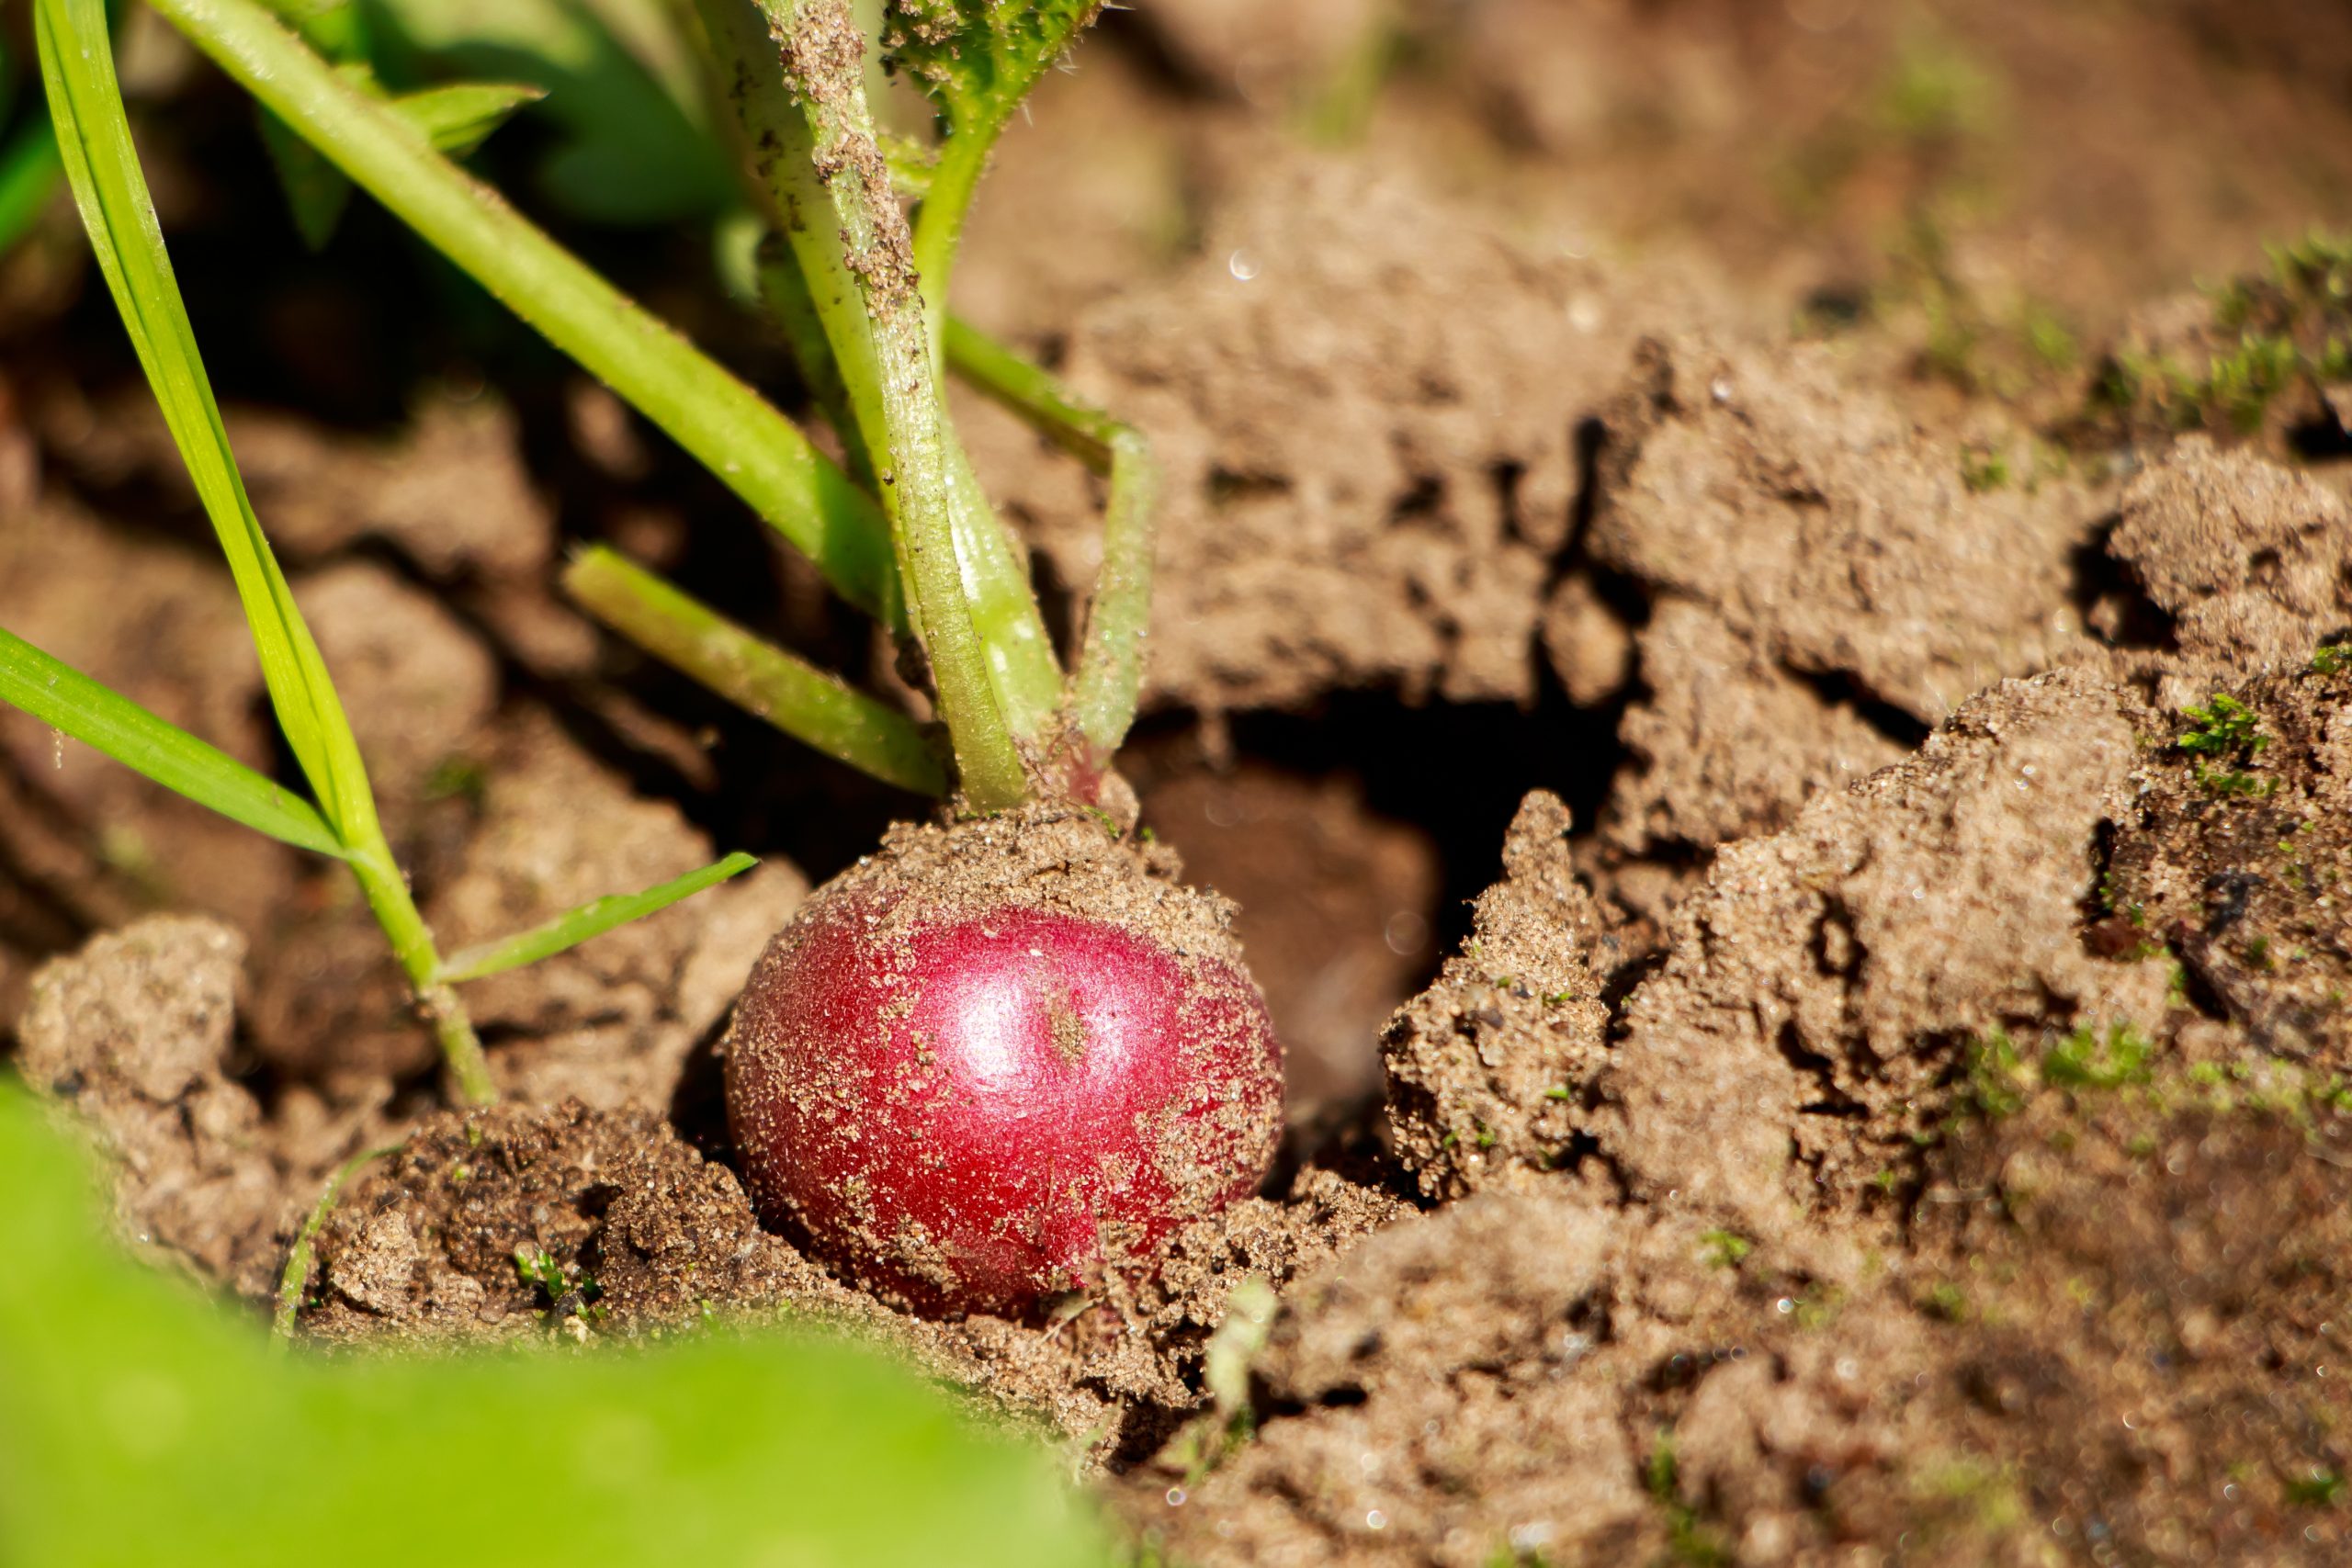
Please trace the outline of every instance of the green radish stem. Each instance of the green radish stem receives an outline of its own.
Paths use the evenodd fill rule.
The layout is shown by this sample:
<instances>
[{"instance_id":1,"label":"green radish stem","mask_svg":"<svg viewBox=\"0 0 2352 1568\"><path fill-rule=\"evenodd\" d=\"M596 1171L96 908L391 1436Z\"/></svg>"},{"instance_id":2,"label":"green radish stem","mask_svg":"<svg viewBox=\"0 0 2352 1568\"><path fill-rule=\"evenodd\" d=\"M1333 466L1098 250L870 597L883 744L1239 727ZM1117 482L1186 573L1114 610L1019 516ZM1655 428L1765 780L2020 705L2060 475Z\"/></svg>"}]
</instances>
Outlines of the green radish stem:
<instances>
[{"instance_id":1,"label":"green radish stem","mask_svg":"<svg viewBox=\"0 0 2352 1568\"><path fill-rule=\"evenodd\" d=\"M898 629L906 624L884 517L871 499L753 390L616 289L510 207L499 194L452 164L393 109L356 89L253 0L154 0L154 7L228 74L438 250L695 455L813 562L845 600Z\"/></svg>"},{"instance_id":2,"label":"green radish stem","mask_svg":"<svg viewBox=\"0 0 2352 1568\"><path fill-rule=\"evenodd\" d=\"M720 98L754 197L797 262L807 299L831 347L849 422L877 472L908 467L893 424L892 398L929 406L900 412L924 426L919 446L936 449L946 478L945 503L963 601L979 645L995 705L1014 738L1035 739L1057 705L1061 680L1023 564L986 500L947 420L934 368L919 392L910 370L886 376L892 335L909 330L876 307L904 279L907 238L851 54L862 57L863 36L836 0L696 0L695 9ZM763 283L784 291L779 314L805 361L809 344L788 278L770 276ZM937 681L959 679L943 662L927 626L922 629ZM967 744L952 716L957 703L942 685L940 693L960 757ZM917 293L886 303L891 316L916 306L916 328L922 328ZM834 57L825 58L792 42L804 37ZM884 485L883 504L898 517L892 484ZM827 85L812 90L809 72L831 73ZM830 377L813 383L821 398Z\"/></svg>"},{"instance_id":3,"label":"green radish stem","mask_svg":"<svg viewBox=\"0 0 2352 1568\"><path fill-rule=\"evenodd\" d=\"M1139 702L1152 585L1160 471L1142 433L1079 400L1049 373L958 318L949 317L942 338L945 361L956 374L1044 432L1108 480L1101 565L1088 607L1080 651L1069 682L1069 712L1096 766L1104 765L1125 738Z\"/></svg>"},{"instance_id":4,"label":"green radish stem","mask_svg":"<svg viewBox=\"0 0 2352 1568\"><path fill-rule=\"evenodd\" d=\"M1024 799L1030 784L1012 716L1037 726L1049 715L1058 681L1024 577L1012 604L995 586L1008 575L991 562L991 540L1011 559L1009 541L959 513L956 468L909 253L909 234L872 127L862 80L863 39L844 0L761 0L757 13L729 0L699 0L707 41L771 216L792 247L839 367L854 417L875 460L911 618L931 663L934 691L955 750L962 794L975 810L999 810Z\"/></svg>"},{"instance_id":5,"label":"green radish stem","mask_svg":"<svg viewBox=\"0 0 2352 1568\"><path fill-rule=\"evenodd\" d=\"M661 579L603 547L590 547L567 566L562 581L567 592L599 621L717 693L813 748L888 784L918 793L944 795L950 784L939 757L916 726L899 712L751 634Z\"/></svg>"},{"instance_id":6,"label":"green radish stem","mask_svg":"<svg viewBox=\"0 0 2352 1568\"><path fill-rule=\"evenodd\" d=\"M944 372L947 364L944 344L948 318L948 288L970 207L1004 120L999 118L957 126L944 144L914 220L912 247L936 367Z\"/></svg>"},{"instance_id":7,"label":"green radish stem","mask_svg":"<svg viewBox=\"0 0 2352 1568\"><path fill-rule=\"evenodd\" d=\"M863 425L858 422L842 374L827 338L826 328L797 256L777 232L771 231L761 239L754 256L755 280L763 304L786 334L805 387L842 442L850 473L869 491L878 490Z\"/></svg>"}]
</instances>

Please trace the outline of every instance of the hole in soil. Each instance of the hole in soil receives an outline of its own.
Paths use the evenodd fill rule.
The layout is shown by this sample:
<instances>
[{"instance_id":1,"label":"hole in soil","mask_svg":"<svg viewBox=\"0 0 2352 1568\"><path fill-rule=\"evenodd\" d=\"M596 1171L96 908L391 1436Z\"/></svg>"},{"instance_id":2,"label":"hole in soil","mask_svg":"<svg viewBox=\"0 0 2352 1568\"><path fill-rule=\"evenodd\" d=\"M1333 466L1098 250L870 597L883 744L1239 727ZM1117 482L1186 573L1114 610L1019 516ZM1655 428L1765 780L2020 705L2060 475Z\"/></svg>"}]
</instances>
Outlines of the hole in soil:
<instances>
[{"instance_id":1,"label":"hole in soil","mask_svg":"<svg viewBox=\"0 0 2352 1568\"><path fill-rule=\"evenodd\" d=\"M1295 1113L1307 1113L1376 1091L1375 1037L1389 1012L1430 979L1445 953L1469 934L1471 901L1498 876L1501 839L1525 792L1542 786L1562 795L1583 825L1591 823L1620 757L1611 712L1579 710L1549 683L1532 710L1506 703L1412 705L1391 694L1340 693L1308 714L1250 714L1229 721L1229 761L1220 765L1193 716L1166 715L1146 723L1122 758L1143 800L1145 822L1184 856L1189 879L1233 897L1241 908L1236 923L1289 1054Z\"/></svg>"},{"instance_id":2,"label":"hole in soil","mask_svg":"<svg viewBox=\"0 0 2352 1568\"><path fill-rule=\"evenodd\" d=\"M2352 457L2352 428L2333 419L2322 418L2299 424L2287 431L2287 443L2296 456L2306 461L2322 461Z\"/></svg>"},{"instance_id":3,"label":"hole in soil","mask_svg":"<svg viewBox=\"0 0 2352 1568\"><path fill-rule=\"evenodd\" d=\"M1917 750L1932 733L1933 726L1895 705L1873 694L1847 671L1812 672L1782 666L1791 675L1808 685L1824 704L1849 709L1881 735L1907 752Z\"/></svg>"},{"instance_id":4,"label":"hole in soil","mask_svg":"<svg viewBox=\"0 0 2352 1568\"><path fill-rule=\"evenodd\" d=\"M2109 543L2120 517L2109 517L2071 553L2069 597L2089 630L2114 648L2165 650L2177 647L2173 619L2149 598L2129 567L2110 554Z\"/></svg>"}]
</instances>

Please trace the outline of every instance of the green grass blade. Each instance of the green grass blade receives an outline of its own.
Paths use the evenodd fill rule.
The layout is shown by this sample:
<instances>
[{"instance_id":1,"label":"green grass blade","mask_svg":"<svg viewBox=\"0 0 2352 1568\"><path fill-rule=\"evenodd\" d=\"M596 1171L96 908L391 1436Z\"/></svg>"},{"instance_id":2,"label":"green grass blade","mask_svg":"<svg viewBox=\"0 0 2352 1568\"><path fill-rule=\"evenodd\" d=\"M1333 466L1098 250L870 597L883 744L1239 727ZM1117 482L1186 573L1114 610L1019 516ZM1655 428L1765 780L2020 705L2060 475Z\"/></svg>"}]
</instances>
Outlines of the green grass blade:
<instances>
[{"instance_id":1,"label":"green grass blade","mask_svg":"<svg viewBox=\"0 0 2352 1568\"><path fill-rule=\"evenodd\" d=\"M616 928L652 914L755 866L756 857L739 852L697 871L639 893L606 897L577 908L531 931L459 951L444 960L441 980L452 984L486 977L548 958Z\"/></svg>"},{"instance_id":2,"label":"green grass blade","mask_svg":"<svg viewBox=\"0 0 2352 1568\"><path fill-rule=\"evenodd\" d=\"M876 778L916 793L943 796L949 789L945 768L920 729L906 716L718 615L714 610L607 548L592 546L567 568L562 581L567 593L597 619L650 653L797 739Z\"/></svg>"},{"instance_id":3,"label":"green grass blade","mask_svg":"<svg viewBox=\"0 0 2352 1568\"><path fill-rule=\"evenodd\" d=\"M0 698L160 784L243 825L298 847L339 858L344 852L332 828L314 807L210 745L11 634L0 628Z\"/></svg>"},{"instance_id":4,"label":"green grass blade","mask_svg":"<svg viewBox=\"0 0 2352 1568\"><path fill-rule=\"evenodd\" d=\"M356 744L320 655L251 507L206 376L136 153L116 80L102 0L36 0L33 23L61 155L96 256L231 567L280 725L324 812L345 844L359 843L377 831L375 808Z\"/></svg>"},{"instance_id":5,"label":"green grass blade","mask_svg":"<svg viewBox=\"0 0 2352 1568\"><path fill-rule=\"evenodd\" d=\"M351 85L252 0L156 0L153 6L227 73L421 236L691 452L811 560L847 601L899 630L906 626L887 520L876 503L755 391L624 296L509 206L503 197L440 155L395 109Z\"/></svg>"},{"instance_id":6,"label":"green grass blade","mask_svg":"<svg viewBox=\"0 0 2352 1568\"><path fill-rule=\"evenodd\" d=\"M470 1103L487 1103L494 1093L481 1045L457 997L434 982L439 961L430 931L384 836L357 744L314 641L252 510L203 367L131 139L116 78L101 0L35 0L34 28L60 152L96 256L232 570L277 720L370 907L434 1026L458 1091ZM289 45L322 71L329 69L289 39ZM399 133L422 148L424 137L405 128Z\"/></svg>"},{"instance_id":7,"label":"green grass blade","mask_svg":"<svg viewBox=\"0 0 2352 1568\"><path fill-rule=\"evenodd\" d=\"M350 1157L332 1173L299 1230L280 1278L280 1283L273 1317L273 1347L282 1352L290 1346L303 1294L315 1259L316 1238L346 1182L368 1163L399 1153L399 1145L367 1149Z\"/></svg>"}]
</instances>

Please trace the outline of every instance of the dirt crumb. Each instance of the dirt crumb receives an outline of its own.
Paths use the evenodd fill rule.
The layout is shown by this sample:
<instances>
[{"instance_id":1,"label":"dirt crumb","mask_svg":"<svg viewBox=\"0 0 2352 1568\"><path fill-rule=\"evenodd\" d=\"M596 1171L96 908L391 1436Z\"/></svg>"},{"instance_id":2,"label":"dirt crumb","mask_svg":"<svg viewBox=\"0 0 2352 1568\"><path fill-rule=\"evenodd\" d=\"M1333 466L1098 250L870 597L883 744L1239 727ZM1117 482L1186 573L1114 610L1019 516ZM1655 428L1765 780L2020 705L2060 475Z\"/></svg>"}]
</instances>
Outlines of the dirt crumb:
<instances>
[{"instance_id":1,"label":"dirt crumb","mask_svg":"<svg viewBox=\"0 0 2352 1568\"><path fill-rule=\"evenodd\" d=\"M1452 1197L1552 1168L1566 1157L1577 1125L1571 1108L1587 1096L1605 1059L1606 1014L1587 955L1601 940L1599 918L1568 858L1569 813L1557 797L1538 790L1522 802L1504 845L1506 879L1482 894L1474 909L1474 936L1444 965L1435 985L1392 1017L1381 1039L1388 1081L1388 1123L1398 1158L1430 1197Z\"/></svg>"},{"instance_id":2,"label":"dirt crumb","mask_svg":"<svg viewBox=\"0 0 2352 1568\"><path fill-rule=\"evenodd\" d=\"M2319 643L2352 628L2352 582L2346 570L2352 555L2352 513L2340 497L2301 472L2278 466L2245 447L2223 451L2199 434L2181 440L2128 487L2108 548L2130 569L2151 600L2171 620L2179 649L2193 667L2168 672L2159 694L2173 706L2202 698L2198 683L2301 668Z\"/></svg>"},{"instance_id":3,"label":"dirt crumb","mask_svg":"<svg viewBox=\"0 0 2352 1568\"><path fill-rule=\"evenodd\" d=\"M269 1156L261 1111L250 1092L226 1076L245 942L231 927L198 916L154 916L90 942L81 952L43 965L31 978L29 1004L17 1027L17 1067L35 1089L72 1110L117 1164L116 1201L126 1232L210 1278L254 1291L271 1266L288 1210L278 1171Z\"/></svg>"}]
</instances>

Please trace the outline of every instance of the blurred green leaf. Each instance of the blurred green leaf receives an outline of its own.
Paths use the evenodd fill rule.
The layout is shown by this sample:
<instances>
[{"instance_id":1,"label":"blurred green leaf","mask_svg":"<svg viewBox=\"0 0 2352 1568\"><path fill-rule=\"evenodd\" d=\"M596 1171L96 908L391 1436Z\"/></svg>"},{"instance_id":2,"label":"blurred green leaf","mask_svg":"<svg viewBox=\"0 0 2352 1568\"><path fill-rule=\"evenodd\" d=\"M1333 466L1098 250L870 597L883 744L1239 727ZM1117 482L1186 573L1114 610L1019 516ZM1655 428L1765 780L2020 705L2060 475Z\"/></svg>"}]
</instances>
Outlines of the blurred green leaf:
<instances>
[{"instance_id":1,"label":"blurred green leaf","mask_svg":"<svg viewBox=\"0 0 2352 1568\"><path fill-rule=\"evenodd\" d=\"M739 851L712 864L640 893L609 896L579 907L533 930L450 953L444 961L439 978L452 984L478 979L522 966L556 954L628 922L649 916L755 866L757 858Z\"/></svg>"},{"instance_id":2,"label":"blurred green leaf","mask_svg":"<svg viewBox=\"0 0 2352 1568\"><path fill-rule=\"evenodd\" d=\"M540 165L537 182L548 197L576 217L612 224L651 224L709 217L731 204L734 195L730 163L703 121L699 85L663 6L632 0L368 0L378 65L390 80L413 86L447 75L531 84L548 94L539 117L558 128L558 144Z\"/></svg>"},{"instance_id":3,"label":"blurred green leaf","mask_svg":"<svg viewBox=\"0 0 2352 1568\"><path fill-rule=\"evenodd\" d=\"M320 54L335 63L365 60L368 54L366 17L358 0L260 0L263 5Z\"/></svg>"},{"instance_id":4,"label":"blurred green leaf","mask_svg":"<svg viewBox=\"0 0 2352 1568\"><path fill-rule=\"evenodd\" d=\"M255 122L297 231L311 251L322 251L337 227L353 190L351 181L276 116L256 107Z\"/></svg>"},{"instance_id":5,"label":"blurred green leaf","mask_svg":"<svg viewBox=\"0 0 2352 1568\"><path fill-rule=\"evenodd\" d=\"M175 277L122 107L101 0L35 0L34 21L42 73L62 160L95 254L232 570L279 723L324 813L346 846L379 837L374 803L356 742L308 626L303 620L246 495Z\"/></svg>"},{"instance_id":6,"label":"blurred green leaf","mask_svg":"<svg viewBox=\"0 0 2352 1568\"><path fill-rule=\"evenodd\" d=\"M207 743L6 631L0 628L0 698L162 784L237 821L288 843L334 857L343 853L333 829L314 807Z\"/></svg>"},{"instance_id":7,"label":"blurred green leaf","mask_svg":"<svg viewBox=\"0 0 2352 1568\"><path fill-rule=\"evenodd\" d=\"M467 157L519 108L545 98L545 89L526 83L469 82L450 84L395 96L390 107L426 135L435 150L454 158Z\"/></svg>"},{"instance_id":8,"label":"blurred green leaf","mask_svg":"<svg viewBox=\"0 0 2352 1568\"><path fill-rule=\"evenodd\" d=\"M954 131L1001 124L1102 8L1102 0L888 0L881 40L889 59L916 81L945 114Z\"/></svg>"},{"instance_id":9,"label":"blurred green leaf","mask_svg":"<svg viewBox=\"0 0 2352 1568\"><path fill-rule=\"evenodd\" d=\"M0 1087L0 1562L59 1568L413 1568L422 1563L524 1568L560 1557L612 1568L643 1564L1058 1568L1109 1561L1096 1534L1035 1452L963 1416L945 1395L872 1353L809 1333L712 1334L683 1343L582 1354L538 1350L464 1356L273 1357L258 1321L223 1312L102 1241L90 1173L19 1088Z\"/></svg>"},{"instance_id":10,"label":"blurred green leaf","mask_svg":"<svg viewBox=\"0 0 2352 1568\"><path fill-rule=\"evenodd\" d=\"M53 129L44 120L26 124L14 132L0 148L0 253L9 249L28 231L56 193L62 172Z\"/></svg>"}]
</instances>

